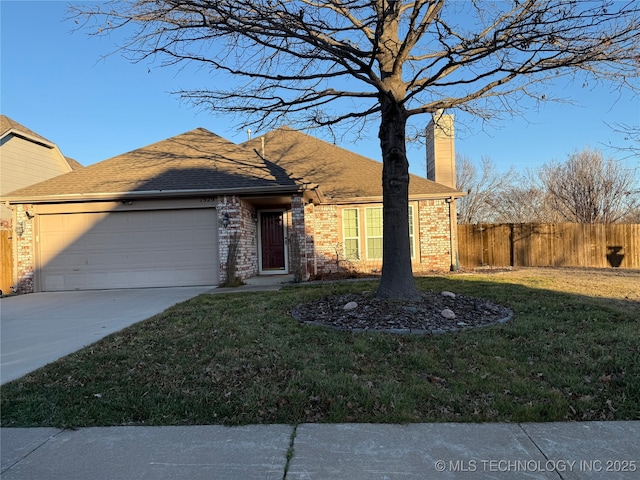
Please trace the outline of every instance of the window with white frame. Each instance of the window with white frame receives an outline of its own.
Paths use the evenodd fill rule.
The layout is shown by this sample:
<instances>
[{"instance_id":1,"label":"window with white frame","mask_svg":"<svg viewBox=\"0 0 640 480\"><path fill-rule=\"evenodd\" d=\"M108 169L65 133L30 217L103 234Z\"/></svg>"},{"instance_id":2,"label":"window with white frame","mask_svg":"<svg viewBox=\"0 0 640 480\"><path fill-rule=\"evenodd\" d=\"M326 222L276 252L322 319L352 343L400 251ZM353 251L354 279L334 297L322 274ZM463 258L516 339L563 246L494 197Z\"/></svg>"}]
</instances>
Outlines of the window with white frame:
<instances>
[{"instance_id":1,"label":"window with white frame","mask_svg":"<svg viewBox=\"0 0 640 480\"><path fill-rule=\"evenodd\" d=\"M411 258L415 258L414 241L414 224L413 205L409 205L408 210L409 232L410 246Z\"/></svg>"},{"instance_id":2,"label":"window with white frame","mask_svg":"<svg viewBox=\"0 0 640 480\"><path fill-rule=\"evenodd\" d=\"M355 208L350 208L342 210L343 218L343 245L345 258L351 260L360 260L360 235L359 214L359 210Z\"/></svg>"},{"instance_id":3,"label":"window with white frame","mask_svg":"<svg viewBox=\"0 0 640 480\"><path fill-rule=\"evenodd\" d=\"M365 233L364 237L365 252L363 257L367 260L381 260L383 255L382 253L383 243L383 210L381 206L364 208L364 219L360 218L359 209L355 208L343 209L343 234L344 254L346 259L361 259L360 250L360 242L361 220L365 221L362 229ZM414 210L413 205L409 205L408 212L410 246L411 258L415 258L415 243Z\"/></svg>"},{"instance_id":4,"label":"window with white frame","mask_svg":"<svg viewBox=\"0 0 640 480\"><path fill-rule=\"evenodd\" d=\"M373 260L382 259L383 240L383 212L381 207L367 207L365 210L365 221L366 243L366 256L368 260Z\"/></svg>"}]
</instances>

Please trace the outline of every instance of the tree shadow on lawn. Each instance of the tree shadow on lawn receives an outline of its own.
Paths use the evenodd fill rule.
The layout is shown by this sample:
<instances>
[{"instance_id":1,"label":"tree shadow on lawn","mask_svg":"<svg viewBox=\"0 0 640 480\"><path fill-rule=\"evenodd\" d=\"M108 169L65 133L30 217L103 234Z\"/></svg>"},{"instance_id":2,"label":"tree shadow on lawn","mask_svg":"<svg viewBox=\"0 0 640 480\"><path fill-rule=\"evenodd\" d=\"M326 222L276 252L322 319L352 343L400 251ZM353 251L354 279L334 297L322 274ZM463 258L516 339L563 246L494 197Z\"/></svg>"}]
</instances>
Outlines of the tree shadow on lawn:
<instances>
[{"instance_id":1,"label":"tree shadow on lawn","mask_svg":"<svg viewBox=\"0 0 640 480\"><path fill-rule=\"evenodd\" d=\"M419 289L461 293L489 300L513 309L514 319L506 324L449 334L419 336L342 332L298 323L289 314L295 305L329 295L370 290L376 286L371 282L285 288L279 292L198 296L2 387L2 426L29 426L156 425L333 422L407 423L414 422L524 422L590 420L636 420L640 418L640 338L637 317L633 317L638 302L611 301L511 283L508 279L449 277L417 278Z\"/></svg>"}]
</instances>

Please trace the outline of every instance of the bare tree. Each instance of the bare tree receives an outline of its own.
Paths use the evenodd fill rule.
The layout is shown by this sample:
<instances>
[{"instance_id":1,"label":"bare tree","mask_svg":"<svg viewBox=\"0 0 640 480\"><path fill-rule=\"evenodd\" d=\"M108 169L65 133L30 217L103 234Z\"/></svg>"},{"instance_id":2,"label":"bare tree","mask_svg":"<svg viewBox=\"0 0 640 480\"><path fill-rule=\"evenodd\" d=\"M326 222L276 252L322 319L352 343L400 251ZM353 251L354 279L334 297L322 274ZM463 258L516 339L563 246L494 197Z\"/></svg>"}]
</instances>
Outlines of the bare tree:
<instances>
[{"instance_id":1,"label":"bare tree","mask_svg":"<svg viewBox=\"0 0 640 480\"><path fill-rule=\"evenodd\" d=\"M631 80L639 76L640 42L636 41L640 23L640 7L636 1L520 0L505 1L403 0L120 0L106 4L80 4L71 8L78 22L103 35L123 28L130 35L122 46L132 60L152 59L166 66L192 62L232 76L243 84L219 80L206 89L180 92L181 96L212 111L242 115L244 126L271 127L283 122L300 126L323 127L355 124L362 126L369 118L378 121L383 163L383 272L377 295L384 298L420 299L412 277L408 223L408 162L406 154L406 131L409 118L441 110L462 110L489 120L501 113L516 113L524 99L549 100L545 86L563 75L612 82L622 87L638 88Z\"/></svg>"},{"instance_id":2,"label":"bare tree","mask_svg":"<svg viewBox=\"0 0 640 480\"><path fill-rule=\"evenodd\" d=\"M500 202L504 192L509 186L514 175L513 168L501 175L497 172L494 164L489 157L483 157L481 161L480 172L466 155L457 155L456 162L456 185L458 189L467 192L466 196L457 201L458 223L481 223L494 221L497 212L495 206Z\"/></svg>"},{"instance_id":3,"label":"bare tree","mask_svg":"<svg viewBox=\"0 0 640 480\"><path fill-rule=\"evenodd\" d=\"M546 195L544 191L529 185L529 187L512 185L506 188L502 193L501 198L496 200L493 204L495 211L495 217L494 219L496 223L553 223L558 221L558 216L553 209L549 208Z\"/></svg>"},{"instance_id":4,"label":"bare tree","mask_svg":"<svg viewBox=\"0 0 640 480\"><path fill-rule=\"evenodd\" d=\"M528 170L514 178L512 183L502 190L498 196L494 196L491 200L495 215L495 222L500 223L553 223L562 221L562 217L553 207L550 196L540 181L537 171Z\"/></svg>"},{"instance_id":5,"label":"bare tree","mask_svg":"<svg viewBox=\"0 0 640 480\"><path fill-rule=\"evenodd\" d=\"M554 207L566 221L581 223L615 223L631 213L639 204L639 194L636 181L637 170L623 168L611 158L605 159L598 150L586 149L571 155L565 163L548 163L541 168L539 173L541 181L547 190Z\"/></svg>"}]
</instances>

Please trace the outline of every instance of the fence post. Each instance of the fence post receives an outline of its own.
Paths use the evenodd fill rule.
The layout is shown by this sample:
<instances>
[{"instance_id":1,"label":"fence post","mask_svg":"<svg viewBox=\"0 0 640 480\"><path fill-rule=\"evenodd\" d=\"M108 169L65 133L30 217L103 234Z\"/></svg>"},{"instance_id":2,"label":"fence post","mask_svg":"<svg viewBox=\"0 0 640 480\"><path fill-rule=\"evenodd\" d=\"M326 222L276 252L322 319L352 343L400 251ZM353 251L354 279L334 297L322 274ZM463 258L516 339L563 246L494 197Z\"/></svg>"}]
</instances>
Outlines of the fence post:
<instances>
[{"instance_id":1,"label":"fence post","mask_svg":"<svg viewBox=\"0 0 640 480\"><path fill-rule=\"evenodd\" d=\"M510 224L509 225L509 253L510 265L511 267L515 267L514 242L514 224L512 223Z\"/></svg>"}]
</instances>

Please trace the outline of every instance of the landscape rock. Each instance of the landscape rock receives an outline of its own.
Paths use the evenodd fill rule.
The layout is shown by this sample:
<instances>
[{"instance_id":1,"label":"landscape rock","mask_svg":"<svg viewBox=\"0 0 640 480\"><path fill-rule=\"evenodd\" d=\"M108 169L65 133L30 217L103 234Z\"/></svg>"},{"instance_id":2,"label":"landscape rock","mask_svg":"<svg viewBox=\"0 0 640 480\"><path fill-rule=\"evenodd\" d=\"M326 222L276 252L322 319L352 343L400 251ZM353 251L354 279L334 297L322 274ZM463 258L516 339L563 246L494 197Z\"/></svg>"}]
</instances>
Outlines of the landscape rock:
<instances>
[{"instance_id":1,"label":"landscape rock","mask_svg":"<svg viewBox=\"0 0 640 480\"><path fill-rule=\"evenodd\" d=\"M358 303L352 301L350 302L349 302L343 306L343 310L352 310L358 307Z\"/></svg>"},{"instance_id":2,"label":"landscape rock","mask_svg":"<svg viewBox=\"0 0 640 480\"><path fill-rule=\"evenodd\" d=\"M446 319L450 319L452 320L456 318L456 316L454 312L448 308L446 308L441 311L441 316Z\"/></svg>"},{"instance_id":3,"label":"landscape rock","mask_svg":"<svg viewBox=\"0 0 640 480\"><path fill-rule=\"evenodd\" d=\"M456 294L452 292L448 291L443 291L441 294L446 297L453 298L457 297L456 296Z\"/></svg>"}]
</instances>

